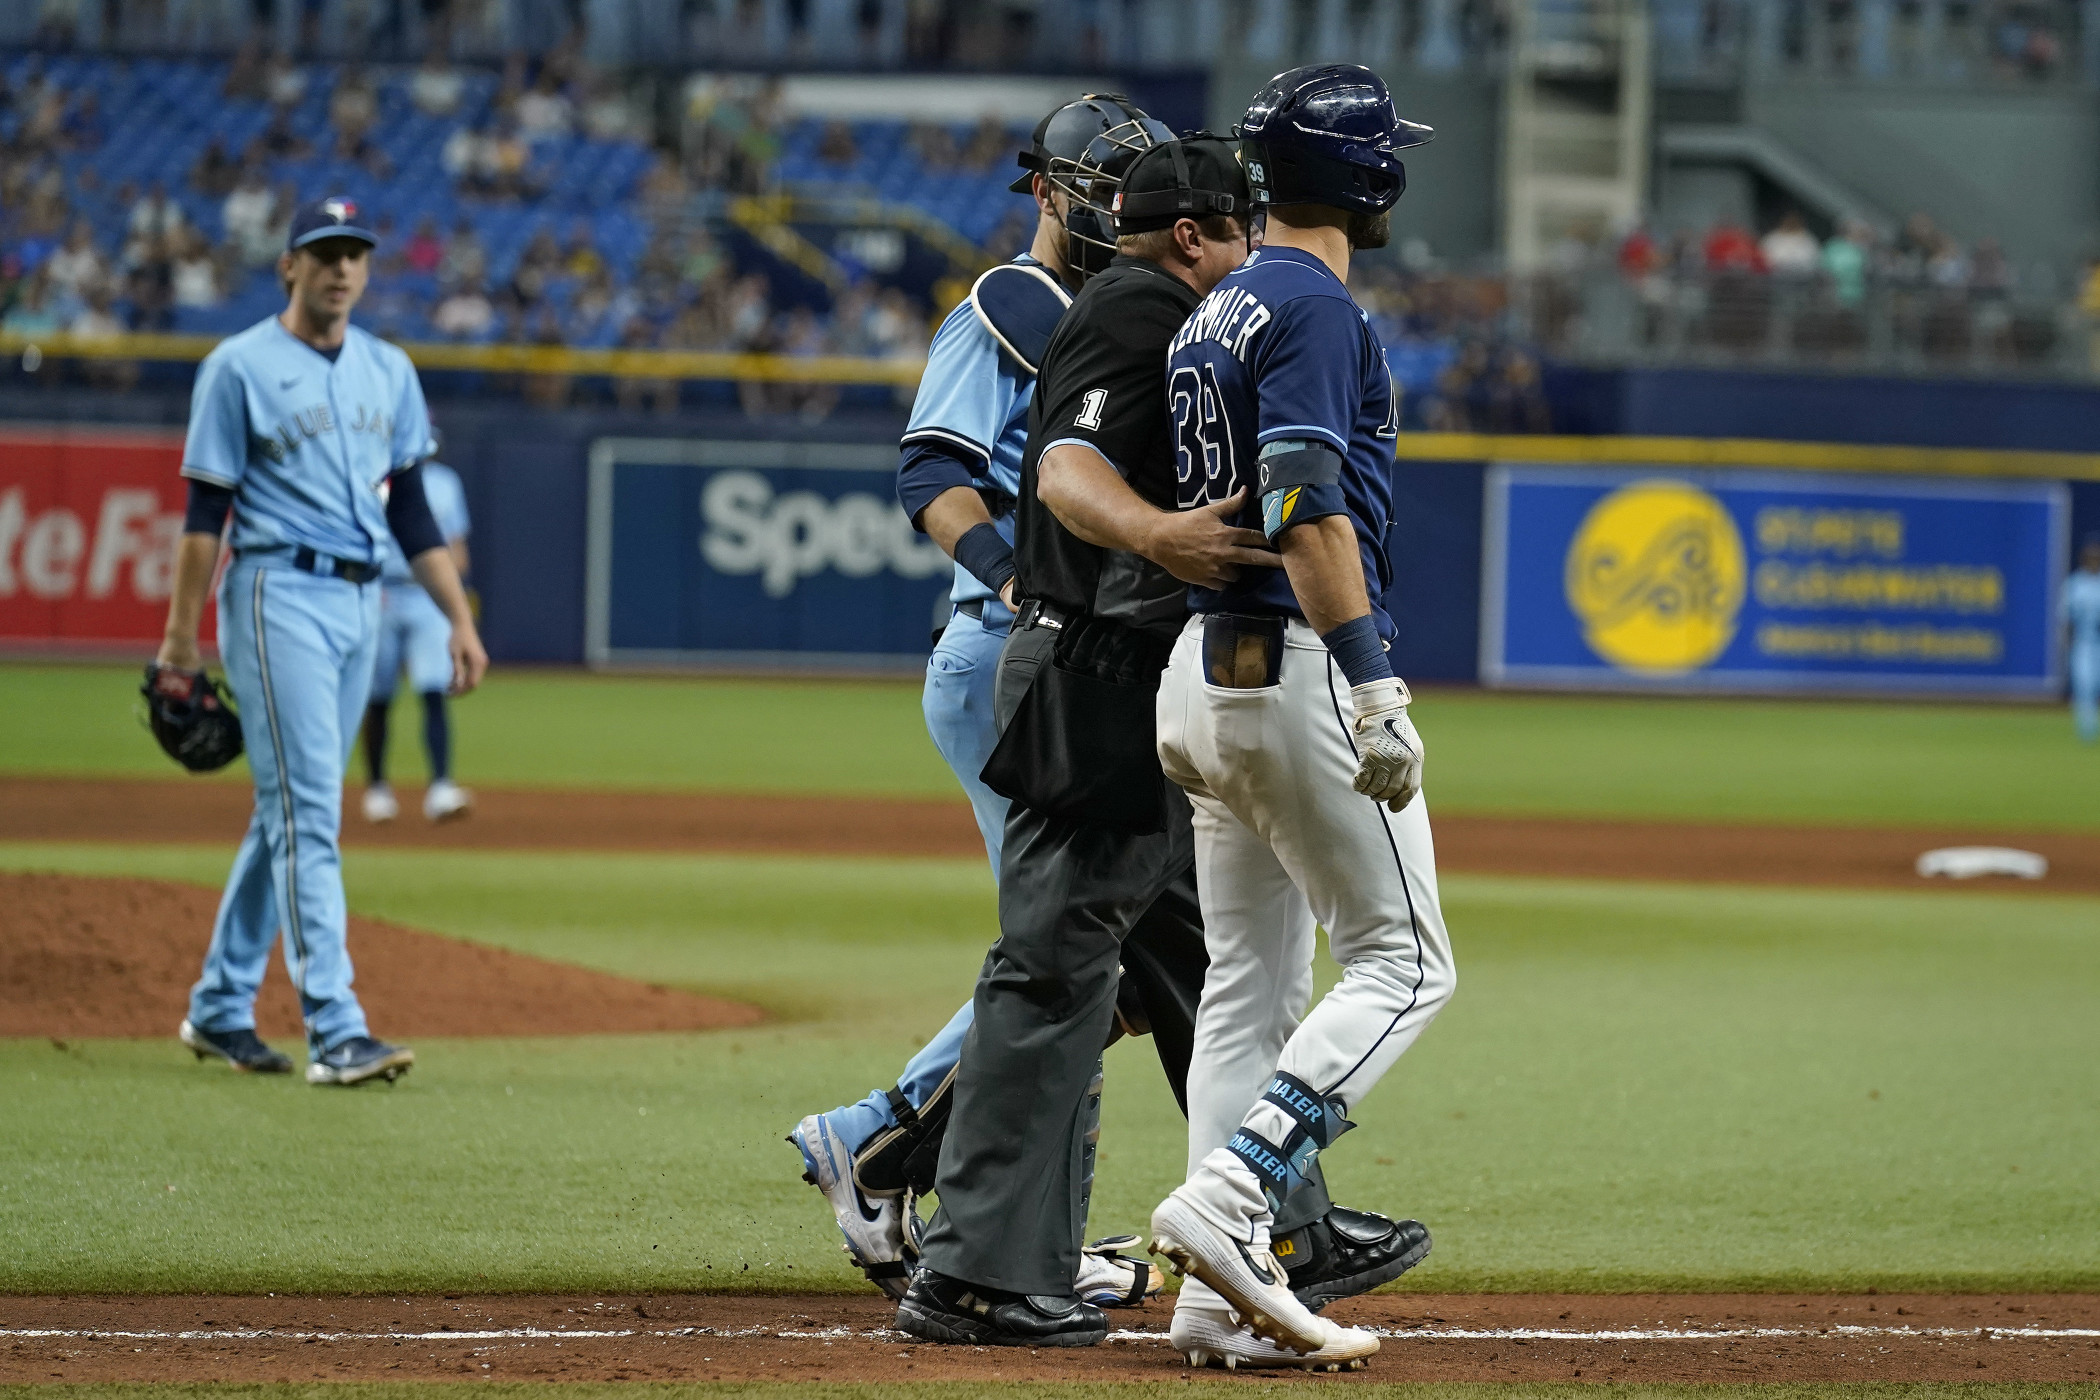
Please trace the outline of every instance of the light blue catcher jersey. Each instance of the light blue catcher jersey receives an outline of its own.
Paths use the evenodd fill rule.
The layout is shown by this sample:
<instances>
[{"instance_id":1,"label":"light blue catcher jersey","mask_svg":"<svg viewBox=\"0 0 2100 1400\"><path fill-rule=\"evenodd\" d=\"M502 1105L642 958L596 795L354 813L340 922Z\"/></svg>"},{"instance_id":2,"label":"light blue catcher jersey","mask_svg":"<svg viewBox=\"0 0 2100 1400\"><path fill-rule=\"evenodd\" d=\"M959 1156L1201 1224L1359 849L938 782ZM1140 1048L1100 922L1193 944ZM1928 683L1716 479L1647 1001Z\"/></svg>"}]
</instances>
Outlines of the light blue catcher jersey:
<instances>
[{"instance_id":1,"label":"light blue catcher jersey","mask_svg":"<svg viewBox=\"0 0 2100 1400\"><path fill-rule=\"evenodd\" d=\"M463 484L455 470L437 461L427 461L420 470L427 502L440 533L447 543L463 538L471 532ZM407 559L391 538L382 576L388 584L407 584L415 581Z\"/></svg>"},{"instance_id":2,"label":"light blue catcher jersey","mask_svg":"<svg viewBox=\"0 0 2100 1400\"><path fill-rule=\"evenodd\" d=\"M394 552L380 487L392 472L422 460L435 450L425 401L415 370L404 352L353 326L335 362L296 338L274 316L222 342L201 364L195 382L181 474L235 490L232 544L237 552L300 544L331 556L371 566Z\"/></svg>"},{"instance_id":3,"label":"light blue catcher jersey","mask_svg":"<svg viewBox=\"0 0 2100 1400\"><path fill-rule=\"evenodd\" d=\"M955 447L978 460L978 481L1017 498L1035 377L1003 350L966 299L949 313L934 337L902 442L927 441ZM951 598L956 603L993 598L993 591L957 564ZM1013 542L1015 518L1011 512L993 523L1008 544ZM1014 261L1034 263L1024 255Z\"/></svg>"},{"instance_id":4,"label":"light blue catcher jersey","mask_svg":"<svg viewBox=\"0 0 2100 1400\"><path fill-rule=\"evenodd\" d=\"M2066 582L2061 602L2062 618L2069 624L2073 645L2100 648L2100 575L2081 570L2071 574Z\"/></svg>"}]
</instances>

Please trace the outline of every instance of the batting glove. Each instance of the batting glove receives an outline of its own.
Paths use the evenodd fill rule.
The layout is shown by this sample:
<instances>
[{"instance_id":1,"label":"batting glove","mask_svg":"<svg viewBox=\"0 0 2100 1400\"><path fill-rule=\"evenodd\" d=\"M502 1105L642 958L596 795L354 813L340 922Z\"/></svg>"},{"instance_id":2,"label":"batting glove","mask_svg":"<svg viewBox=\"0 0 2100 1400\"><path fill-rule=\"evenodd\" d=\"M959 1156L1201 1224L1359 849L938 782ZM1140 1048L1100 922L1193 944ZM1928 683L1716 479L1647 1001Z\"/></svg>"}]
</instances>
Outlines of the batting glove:
<instances>
[{"instance_id":1,"label":"batting glove","mask_svg":"<svg viewBox=\"0 0 2100 1400\"><path fill-rule=\"evenodd\" d=\"M1395 814L1405 808L1421 790L1424 746L1406 711L1412 699L1404 682L1396 678L1355 687L1351 691L1354 714L1353 730L1359 757L1354 790L1386 805Z\"/></svg>"}]
</instances>

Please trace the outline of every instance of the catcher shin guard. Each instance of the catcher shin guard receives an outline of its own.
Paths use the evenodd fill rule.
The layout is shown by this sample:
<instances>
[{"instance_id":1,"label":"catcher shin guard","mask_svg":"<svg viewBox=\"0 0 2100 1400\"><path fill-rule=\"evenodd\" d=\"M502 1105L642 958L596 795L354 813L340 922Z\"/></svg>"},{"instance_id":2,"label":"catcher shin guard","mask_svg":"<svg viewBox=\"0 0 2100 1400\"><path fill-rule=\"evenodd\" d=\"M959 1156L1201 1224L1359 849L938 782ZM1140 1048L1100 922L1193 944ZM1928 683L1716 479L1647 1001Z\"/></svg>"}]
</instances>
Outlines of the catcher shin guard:
<instances>
[{"instance_id":1,"label":"catcher shin guard","mask_svg":"<svg viewBox=\"0 0 2100 1400\"><path fill-rule=\"evenodd\" d=\"M872 1197L894 1196L908 1191L915 1196L932 1192L951 1107L955 1072L952 1068L923 1103L914 1109L901 1090L893 1086L887 1093L897 1125L878 1132L853 1157L852 1176L862 1192Z\"/></svg>"},{"instance_id":2,"label":"catcher shin guard","mask_svg":"<svg viewBox=\"0 0 2100 1400\"><path fill-rule=\"evenodd\" d=\"M227 766L244 751L239 717L208 674L150 663L146 667L140 693L145 703L145 721L162 749L191 772L210 772Z\"/></svg>"}]
</instances>

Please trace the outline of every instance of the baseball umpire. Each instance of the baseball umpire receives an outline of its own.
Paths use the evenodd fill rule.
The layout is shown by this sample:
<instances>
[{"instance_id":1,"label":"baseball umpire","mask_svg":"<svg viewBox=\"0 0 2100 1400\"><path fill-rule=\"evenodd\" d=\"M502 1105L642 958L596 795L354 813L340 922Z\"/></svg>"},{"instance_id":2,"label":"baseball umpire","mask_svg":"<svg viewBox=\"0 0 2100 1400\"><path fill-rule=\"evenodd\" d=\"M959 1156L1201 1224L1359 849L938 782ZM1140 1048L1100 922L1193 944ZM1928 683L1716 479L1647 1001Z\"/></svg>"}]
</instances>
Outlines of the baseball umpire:
<instances>
[{"instance_id":1,"label":"baseball umpire","mask_svg":"<svg viewBox=\"0 0 2100 1400\"><path fill-rule=\"evenodd\" d=\"M1120 95L1090 94L1056 108L1038 124L1012 190L1033 194L1039 214L1030 250L984 274L936 332L900 451L898 498L913 522L956 560L952 613L929 658L922 704L929 733L970 799L996 878L1010 803L979 776L999 736L993 718L993 680L1012 617L1014 509L1038 362L1075 289L1116 254L1106 206L1116 181L1136 154L1172 134ZM805 1178L824 1192L857 1267L893 1297L902 1298L918 1256L916 1196L930 1190L947 1119L955 1067L973 1012L968 1002L906 1066L896 1085L798 1123L787 1139L802 1153ZM1178 1096L1185 1073L1202 970L1200 948L1191 974L1166 987L1142 965L1128 978L1123 1024L1131 1030L1150 1024ZM1118 1253L1138 1238L1126 1236L1090 1243L1081 1254L1074 1289L1099 1306L1134 1305L1159 1287L1159 1274L1148 1261Z\"/></svg>"},{"instance_id":2,"label":"baseball umpire","mask_svg":"<svg viewBox=\"0 0 2100 1400\"><path fill-rule=\"evenodd\" d=\"M346 1085L399 1074L413 1062L413 1052L374 1039L353 989L338 841L344 771L370 687L378 634L379 579L390 536L450 621L451 686L459 693L477 686L488 663L450 555L424 496L418 466L435 448L416 370L402 351L348 324L368 280L375 235L362 226L354 201L336 196L297 209L278 268L289 298L285 311L224 341L201 363L194 388L182 469L190 491L164 638L154 670L180 679L200 672L198 627L230 512L232 560L218 591L219 637L256 783L255 811L231 873L180 1039L200 1057L215 1056L244 1071L285 1072L291 1062L255 1036L253 1002L279 929L307 1028L309 1083Z\"/></svg>"},{"instance_id":3,"label":"baseball umpire","mask_svg":"<svg viewBox=\"0 0 2100 1400\"><path fill-rule=\"evenodd\" d=\"M1253 100L1240 129L1247 171L1270 207L1264 248L1212 292L1174 341L1168 367L1181 508L1202 520L1219 511L1264 533L1283 565L1197 588L1159 692L1159 754L1191 801L1213 970L1199 1015L1190 1097L1191 1173L1153 1214L1153 1249L1207 1286L1183 1291L1173 1334L1183 1351L1203 1351L1233 1313L1280 1347L1344 1365L1377 1350L1376 1338L1311 1314L1282 1283L1270 1251L1292 1183L1350 1124L1346 1116L1442 1008L1456 985L1421 786L1422 745L1408 717L1409 694L1385 654L1395 626L1379 604L1392 573L1384 545L1392 509L1396 405L1380 342L1345 287L1352 249L1381 247L1406 176L1397 152L1430 139L1429 129L1398 119L1385 83L1365 67L1325 64L1282 73ZM1308 901L1345 976L1307 1014L1314 938L1294 906Z\"/></svg>"},{"instance_id":4,"label":"baseball umpire","mask_svg":"<svg viewBox=\"0 0 2100 1400\"><path fill-rule=\"evenodd\" d=\"M1019 607L999 665L994 704L1002 733L982 776L1011 800L1000 874L1001 937L986 958L961 1054L936 1182L941 1204L898 1318L901 1329L930 1340L978 1344L1088 1346L1107 1335L1102 1313L1072 1293L1084 1217L1090 1090L1119 1009L1119 969L1203 967L1187 800L1167 785L1155 759L1152 712L1159 670L1186 613L1184 578L1224 585L1242 565L1274 563L1257 532L1226 527L1226 508L1177 515L1162 373L1166 345L1203 293L1246 255L1249 191L1228 143L1207 136L1158 145L1135 160L1120 185L1119 256L1083 288L1045 347L1020 481L1015 562ZM1316 1180L1292 1201L1309 1268L1303 1283L1314 1306L1396 1276L1427 1248L1420 1226L1333 1208Z\"/></svg>"}]
</instances>

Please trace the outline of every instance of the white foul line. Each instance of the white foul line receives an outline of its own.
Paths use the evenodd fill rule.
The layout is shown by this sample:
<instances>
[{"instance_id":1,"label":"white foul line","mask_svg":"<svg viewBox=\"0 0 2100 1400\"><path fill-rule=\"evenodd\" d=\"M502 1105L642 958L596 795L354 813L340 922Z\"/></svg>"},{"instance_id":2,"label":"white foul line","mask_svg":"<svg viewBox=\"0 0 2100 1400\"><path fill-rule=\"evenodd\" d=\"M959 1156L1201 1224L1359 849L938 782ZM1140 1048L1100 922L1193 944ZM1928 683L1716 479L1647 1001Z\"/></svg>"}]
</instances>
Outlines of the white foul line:
<instances>
[{"instance_id":1,"label":"white foul line","mask_svg":"<svg viewBox=\"0 0 2100 1400\"><path fill-rule=\"evenodd\" d=\"M0 1328L0 1339L49 1339L224 1342L258 1340L289 1342L434 1342L591 1339L768 1338L803 1340L901 1340L914 1345L917 1340L891 1329L856 1330L848 1327L808 1330L761 1327L734 1329L695 1327L656 1330L523 1328L410 1332L296 1331L269 1329L161 1330ZM1428 1327L1420 1328L1367 1328L1376 1335L1398 1340L1612 1342L1860 1338L1925 1339L2100 1339L2100 1328L1981 1327L1934 1327L1835 1325L1821 1328L1794 1327L1573 1329ZM1111 1332L1107 1340L1118 1342L1166 1342L1166 1332L1131 1329Z\"/></svg>"}]
</instances>

